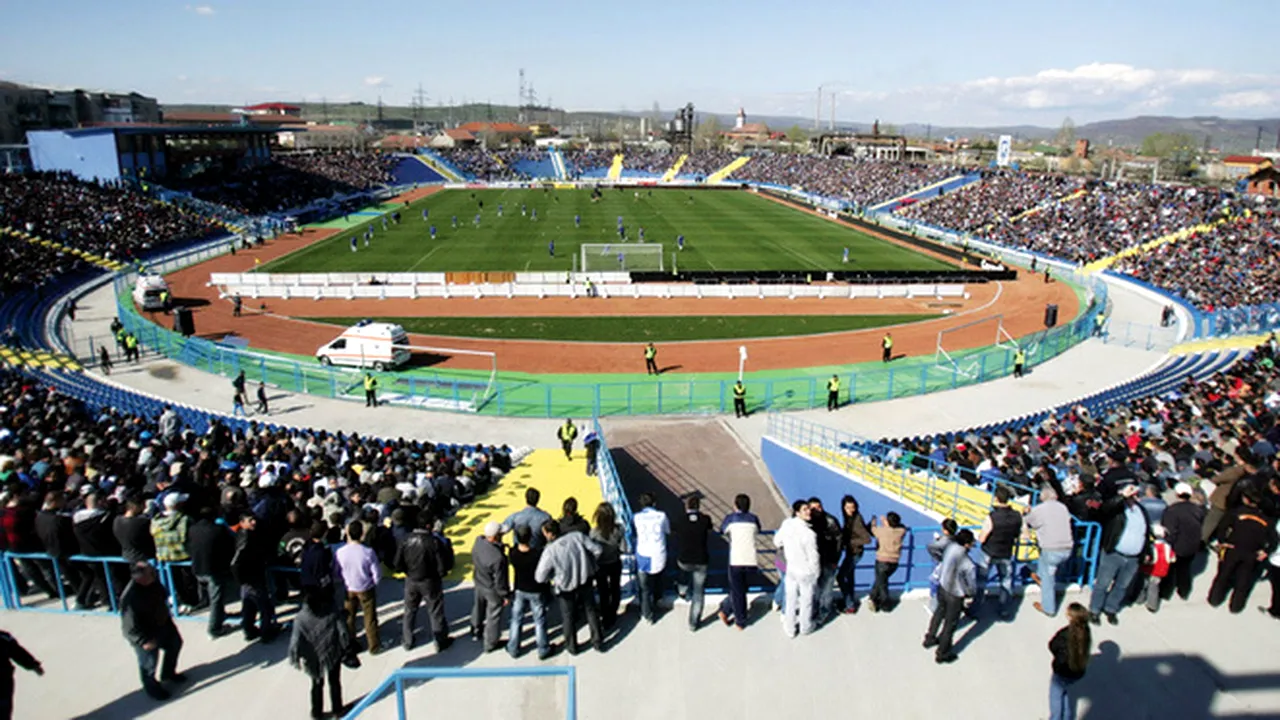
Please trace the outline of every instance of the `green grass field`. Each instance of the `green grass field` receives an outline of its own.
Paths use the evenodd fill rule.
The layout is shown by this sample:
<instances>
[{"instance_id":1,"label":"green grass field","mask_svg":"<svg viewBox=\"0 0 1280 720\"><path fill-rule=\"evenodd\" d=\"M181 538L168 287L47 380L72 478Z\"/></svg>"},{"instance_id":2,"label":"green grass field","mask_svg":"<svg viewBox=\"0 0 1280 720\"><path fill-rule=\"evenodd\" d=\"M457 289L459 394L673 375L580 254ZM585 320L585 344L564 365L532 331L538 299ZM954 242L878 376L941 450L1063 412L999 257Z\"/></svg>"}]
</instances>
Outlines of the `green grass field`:
<instances>
[{"instance_id":1,"label":"green grass field","mask_svg":"<svg viewBox=\"0 0 1280 720\"><path fill-rule=\"evenodd\" d=\"M259 267L258 271L284 273L322 272L569 271L582 243L618 243L617 218L622 215L630 243L638 242L638 229L644 227L646 242L664 245L665 268L669 270L677 236L683 234L687 243L676 259L680 270L953 270L948 264L807 213L740 191L639 190L605 190L603 199L593 203L587 190L532 190L449 190L434 194L402 210L402 223L382 230L381 220L369 214L369 222ZM350 250L350 239L363 233L370 222L376 230L369 248L360 239L357 253ZM437 227L437 240L430 240L428 225ZM849 248L850 263L842 263L843 250ZM581 227L575 227L574 215L581 215ZM521 205L525 205L531 216L521 216ZM472 223L478 211L481 216L478 228ZM429 222L422 219L423 208L429 210ZM451 227L455 215L459 227ZM548 250L554 241L554 257Z\"/></svg>"},{"instance_id":2,"label":"green grass field","mask_svg":"<svg viewBox=\"0 0 1280 720\"><path fill-rule=\"evenodd\" d=\"M936 317L932 315L884 315L850 316L827 315L823 316L673 316L581 317L437 317L375 318L377 322L399 323L410 333L458 337L506 339L528 339L566 341L629 342L647 341L662 342L792 336L857 330L919 321ZM358 319L349 317L327 318L308 318L343 326L354 324Z\"/></svg>"}]
</instances>

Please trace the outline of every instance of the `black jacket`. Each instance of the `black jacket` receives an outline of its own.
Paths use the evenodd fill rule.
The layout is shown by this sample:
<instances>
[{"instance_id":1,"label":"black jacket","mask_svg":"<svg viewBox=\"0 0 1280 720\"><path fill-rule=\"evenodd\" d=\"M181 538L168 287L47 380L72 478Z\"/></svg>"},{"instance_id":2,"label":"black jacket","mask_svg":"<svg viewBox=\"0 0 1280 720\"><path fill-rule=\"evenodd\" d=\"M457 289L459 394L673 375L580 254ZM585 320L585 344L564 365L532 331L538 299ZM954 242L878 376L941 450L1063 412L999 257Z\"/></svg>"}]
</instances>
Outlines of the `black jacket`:
<instances>
[{"instance_id":1,"label":"black jacket","mask_svg":"<svg viewBox=\"0 0 1280 720\"><path fill-rule=\"evenodd\" d=\"M132 517L119 516L115 518L112 525L114 535L120 546L123 557L132 563L151 560L156 557L154 539L150 532L150 520L145 516L140 515Z\"/></svg>"},{"instance_id":2,"label":"black jacket","mask_svg":"<svg viewBox=\"0 0 1280 720\"><path fill-rule=\"evenodd\" d=\"M236 548L235 536L227 527L208 519L200 519L189 527L187 538L187 549L191 559L193 572L198 576L209 576L217 578L227 578L230 574L231 564Z\"/></svg>"},{"instance_id":3,"label":"black jacket","mask_svg":"<svg viewBox=\"0 0 1280 720\"><path fill-rule=\"evenodd\" d=\"M1168 506L1162 518L1162 523L1166 530L1166 539L1177 556L1185 557L1194 555L1200 551L1202 526L1206 512L1202 506L1190 501L1180 501Z\"/></svg>"},{"instance_id":4,"label":"black jacket","mask_svg":"<svg viewBox=\"0 0 1280 720\"><path fill-rule=\"evenodd\" d=\"M1102 525L1101 540L1101 549L1105 552L1113 552L1118 541L1122 536L1126 522L1126 503L1124 497L1117 495L1104 501L1098 512L1099 521ZM1146 523L1146 528L1143 539L1143 546L1138 556L1145 557L1149 553L1152 535L1151 530L1151 523L1145 509L1139 504L1134 504L1140 511Z\"/></svg>"},{"instance_id":5,"label":"black jacket","mask_svg":"<svg viewBox=\"0 0 1280 720\"><path fill-rule=\"evenodd\" d=\"M1274 524L1255 507L1242 506L1229 513L1224 523L1222 536L1223 542L1232 551L1254 556L1259 550L1269 553L1276 548L1276 532Z\"/></svg>"},{"instance_id":6,"label":"black jacket","mask_svg":"<svg viewBox=\"0 0 1280 720\"><path fill-rule=\"evenodd\" d=\"M168 593L157 579L145 587L132 581L126 586L120 599L120 604L123 634L130 643L137 646L156 640L163 634L177 631L170 613L168 603Z\"/></svg>"},{"instance_id":7,"label":"black jacket","mask_svg":"<svg viewBox=\"0 0 1280 720\"><path fill-rule=\"evenodd\" d=\"M261 530L246 530L239 531L236 537L235 551L231 564L232 575L242 585L247 585L261 588L266 585L266 571L271 559L268 542Z\"/></svg>"},{"instance_id":8,"label":"black jacket","mask_svg":"<svg viewBox=\"0 0 1280 720\"><path fill-rule=\"evenodd\" d=\"M447 574L449 570L438 541L430 531L420 529L414 531L407 536L397 549L393 565L397 571L405 573L406 579L414 581L439 580Z\"/></svg>"},{"instance_id":9,"label":"black jacket","mask_svg":"<svg viewBox=\"0 0 1280 720\"><path fill-rule=\"evenodd\" d=\"M96 557L115 557L120 555L120 546L112 531L113 515L107 512L80 511L85 515L78 513L73 518L73 530L80 554Z\"/></svg>"},{"instance_id":10,"label":"black jacket","mask_svg":"<svg viewBox=\"0 0 1280 720\"><path fill-rule=\"evenodd\" d=\"M810 525L817 537L817 547L821 565L825 567L832 567L839 563L842 552L842 531L838 521L831 514L823 513L811 516Z\"/></svg>"},{"instance_id":11,"label":"black jacket","mask_svg":"<svg viewBox=\"0 0 1280 720\"><path fill-rule=\"evenodd\" d=\"M37 513L35 524L36 533L44 548L44 552L59 560L63 560L77 553L77 546L71 518L59 512L42 510Z\"/></svg>"}]
</instances>

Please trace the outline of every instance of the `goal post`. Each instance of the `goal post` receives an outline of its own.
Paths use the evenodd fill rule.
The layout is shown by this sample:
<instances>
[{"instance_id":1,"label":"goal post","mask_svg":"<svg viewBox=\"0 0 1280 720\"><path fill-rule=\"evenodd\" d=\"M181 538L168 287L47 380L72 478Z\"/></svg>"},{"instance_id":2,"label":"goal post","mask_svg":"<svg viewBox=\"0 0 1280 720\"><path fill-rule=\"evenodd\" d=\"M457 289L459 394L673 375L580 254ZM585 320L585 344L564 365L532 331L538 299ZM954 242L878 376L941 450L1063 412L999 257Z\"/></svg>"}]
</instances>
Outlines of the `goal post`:
<instances>
[{"instance_id":1,"label":"goal post","mask_svg":"<svg viewBox=\"0 0 1280 720\"><path fill-rule=\"evenodd\" d=\"M997 314L938 332L936 344L934 368L948 372L953 372L968 378L975 377L980 371L981 359L976 357L959 355L961 350L972 348L973 342L962 342L961 336L984 338L990 338L990 345L1012 351L1019 347L1018 343L1003 326L1003 314Z\"/></svg>"},{"instance_id":2,"label":"goal post","mask_svg":"<svg viewBox=\"0 0 1280 720\"><path fill-rule=\"evenodd\" d=\"M488 377L445 377L440 375L397 377L394 382L396 392L388 394L387 399L432 409L478 412L493 396L498 374L496 352L454 348L414 345L394 345L395 348L408 350L413 354L444 356L464 355L481 358L488 371Z\"/></svg>"},{"instance_id":3,"label":"goal post","mask_svg":"<svg viewBox=\"0 0 1280 720\"><path fill-rule=\"evenodd\" d=\"M581 261L579 267L580 272L639 271L665 271L664 258L664 246L660 243L631 243L619 242L606 244L600 243L585 243L581 245Z\"/></svg>"}]
</instances>

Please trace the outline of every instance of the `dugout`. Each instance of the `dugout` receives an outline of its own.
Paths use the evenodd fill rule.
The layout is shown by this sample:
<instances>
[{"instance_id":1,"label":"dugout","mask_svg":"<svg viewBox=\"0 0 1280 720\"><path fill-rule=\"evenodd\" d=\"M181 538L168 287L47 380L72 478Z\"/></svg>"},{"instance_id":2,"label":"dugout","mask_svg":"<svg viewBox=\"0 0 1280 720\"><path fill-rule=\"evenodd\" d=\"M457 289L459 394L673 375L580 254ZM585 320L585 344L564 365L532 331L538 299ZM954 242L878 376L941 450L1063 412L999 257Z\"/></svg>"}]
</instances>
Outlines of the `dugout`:
<instances>
[{"instance_id":1,"label":"dugout","mask_svg":"<svg viewBox=\"0 0 1280 720\"><path fill-rule=\"evenodd\" d=\"M68 172L83 180L104 182L153 180L162 183L203 174L215 175L228 174L271 162L271 147L278 129L249 126L193 127L130 124L131 125L63 130L29 131L27 136L32 168L38 171Z\"/></svg>"}]
</instances>

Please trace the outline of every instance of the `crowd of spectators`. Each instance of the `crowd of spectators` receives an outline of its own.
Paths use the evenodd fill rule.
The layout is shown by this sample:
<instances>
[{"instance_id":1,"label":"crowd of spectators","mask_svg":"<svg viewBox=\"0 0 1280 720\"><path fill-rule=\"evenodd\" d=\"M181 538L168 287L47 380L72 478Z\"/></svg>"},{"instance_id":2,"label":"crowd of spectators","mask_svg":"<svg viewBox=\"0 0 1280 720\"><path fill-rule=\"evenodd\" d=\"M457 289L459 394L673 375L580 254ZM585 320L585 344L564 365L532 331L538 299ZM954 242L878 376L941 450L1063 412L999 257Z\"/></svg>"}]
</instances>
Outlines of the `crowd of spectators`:
<instances>
[{"instance_id":1,"label":"crowd of spectators","mask_svg":"<svg viewBox=\"0 0 1280 720\"><path fill-rule=\"evenodd\" d=\"M1162 288L1210 312L1220 309L1277 302L1280 296L1280 213L1275 203L1257 204L1208 231L1196 234L1120 261L1113 269Z\"/></svg>"},{"instance_id":2,"label":"crowd of spectators","mask_svg":"<svg viewBox=\"0 0 1280 720\"><path fill-rule=\"evenodd\" d=\"M393 155L352 151L279 155L270 164L226 173L211 169L183 180L165 183L171 188L190 192L198 198L223 205L247 215L258 215L300 210L317 201L363 192L391 182L391 171L396 161Z\"/></svg>"},{"instance_id":3,"label":"crowd of spectators","mask_svg":"<svg viewBox=\"0 0 1280 720\"><path fill-rule=\"evenodd\" d=\"M204 236L218 230L207 218L160 203L125 185L83 182L68 174L50 173L0 174L0 226L25 232L111 260L125 262L168 242ZM0 291L7 292L22 286L37 286L49 279L84 266L77 256L29 243L21 239L6 235L0 238L0 257L4 258L0 272Z\"/></svg>"},{"instance_id":4,"label":"crowd of spectators","mask_svg":"<svg viewBox=\"0 0 1280 720\"><path fill-rule=\"evenodd\" d=\"M660 176L670 169L680 155L674 152L661 150L626 149L624 153L624 169Z\"/></svg>"},{"instance_id":5,"label":"crowd of spectators","mask_svg":"<svg viewBox=\"0 0 1280 720\"><path fill-rule=\"evenodd\" d=\"M1003 245L1023 248L1083 264L1114 254L1126 248L1159 238L1175 231L1219 218L1239 202L1226 193L1212 189L1111 182L1096 185L1078 198L1054 204L1014 222L998 222L985 231L986 238ZM936 201L951 204L964 190Z\"/></svg>"},{"instance_id":6,"label":"crowd of spectators","mask_svg":"<svg viewBox=\"0 0 1280 720\"><path fill-rule=\"evenodd\" d=\"M1065 197L1081 188L1084 183L1082 179L1063 175L1002 171L985 173L980 181L927 201L902 206L895 213L903 217L960 232L976 232L994 224L1010 221L1020 214L1048 202Z\"/></svg>"},{"instance_id":7,"label":"crowd of spectators","mask_svg":"<svg viewBox=\"0 0 1280 720\"><path fill-rule=\"evenodd\" d=\"M680 176L702 179L725 167L739 156L737 152L723 151L700 151L691 154L681 168Z\"/></svg>"},{"instance_id":8,"label":"crowd of spectators","mask_svg":"<svg viewBox=\"0 0 1280 720\"><path fill-rule=\"evenodd\" d=\"M731 180L773 183L848 202L860 208L895 198L961 173L959 169L950 166L859 160L843 157L830 157L790 154L754 155L749 162L731 175Z\"/></svg>"},{"instance_id":9,"label":"crowd of spectators","mask_svg":"<svg viewBox=\"0 0 1280 720\"><path fill-rule=\"evenodd\" d=\"M1051 415L1038 425L987 435L970 432L949 436L881 440L894 448L890 460L908 467L950 467L952 480L990 487L1008 481L1029 489L1054 488L1081 520L1093 519L1087 511L1097 494L1113 493L1119 479L1154 486L1163 497L1179 482L1187 483L1207 498L1220 483L1219 474L1247 459L1255 470L1270 467L1280 446L1280 374L1276 370L1277 344L1274 338L1225 371L1205 380L1186 379L1177 390L1118 406L1095 418L1081 405Z\"/></svg>"},{"instance_id":10,"label":"crowd of spectators","mask_svg":"<svg viewBox=\"0 0 1280 720\"><path fill-rule=\"evenodd\" d=\"M490 150L482 148L458 148L438 151L445 159L459 170L474 176L476 180L484 182L503 182L524 181L534 179L527 173L521 171L516 165L523 162L537 162L547 159L547 150L535 148L519 148Z\"/></svg>"},{"instance_id":11,"label":"crowd of spectators","mask_svg":"<svg viewBox=\"0 0 1280 720\"><path fill-rule=\"evenodd\" d=\"M567 171L571 177L578 178L589 172L596 171L606 171L610 168L615 152L610 150L589 149L587 150L571 150L563 152L567 167Z\"/></svg>"},{"instance_id":12,"label":"crowd of spectators","mask_svg":"<svg viewBox=\"0 0 1280 720\"><path fill-rule=\"evenodd\" d=\"M44 552L62 560L76 554L142 560L156 559L159 545L162 560L189 558L186 536L168 548L145 529L169 510L190 518L220 518L233 528L249 513L264 535L262 564L296 565L296 539L305 539L318 522L335 543L350 520L360 519L372 528L369 544L391 565L397 530L409 515L444 519L511 470L512 450L504 446L441 446L426 442L252 426L236 431L216 420L203 435L184 428L177 414L168 407L157 419L132 415L109 408L95 411L25 375L0 370L0 486L3 490L3 548L11 551ZM74 563L63 566L70 593L82 608L105 602L98 567ZM58 597L49 565L25 561L20 585ZM192 608L208 603L191 587L182 586L179 595Z\"/></svg>"}]
</instances>

